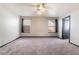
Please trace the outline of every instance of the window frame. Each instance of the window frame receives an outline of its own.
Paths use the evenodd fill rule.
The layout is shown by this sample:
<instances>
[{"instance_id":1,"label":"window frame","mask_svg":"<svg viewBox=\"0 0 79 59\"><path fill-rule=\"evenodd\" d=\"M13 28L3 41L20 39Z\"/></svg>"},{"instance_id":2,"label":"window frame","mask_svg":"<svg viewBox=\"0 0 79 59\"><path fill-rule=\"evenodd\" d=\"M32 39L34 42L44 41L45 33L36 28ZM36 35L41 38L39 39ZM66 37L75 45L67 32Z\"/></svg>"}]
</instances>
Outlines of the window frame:
<instances>
[{"instance_id":1,"label":"window frame","mask_svg":"<svg viewBox=\"0 0 79 59\"><path fill-rule=\"evenodd\" d=\"M49 26L48 24L48 27L55 27L55 32L49 32L49 31L48 29L48 33L57 33L58 31L57 32L58 28L57 26L58 24L57 19L54 20L55 22L55 26ZM53 20L52 19L49 19L48 21L49 23L49 20Z\"/></svg>"},{"instance_id":2,"label":"window frame","mask_svg":"<svg viewBox=\"0 0 79 59\"><path fill-rule=\"evenodd\" d=\"M23 17L22 20L22 31L20 32L25 33L30 33L31 31L31 24L30 25L29 24L30 28L28 32L24 32L24 21L25 19ZM30 19L28 20L31 20L31 22L32 23L32 20ZM26 20L27 20L28 19L26 19Z\"/></svg>"}]
</instances>

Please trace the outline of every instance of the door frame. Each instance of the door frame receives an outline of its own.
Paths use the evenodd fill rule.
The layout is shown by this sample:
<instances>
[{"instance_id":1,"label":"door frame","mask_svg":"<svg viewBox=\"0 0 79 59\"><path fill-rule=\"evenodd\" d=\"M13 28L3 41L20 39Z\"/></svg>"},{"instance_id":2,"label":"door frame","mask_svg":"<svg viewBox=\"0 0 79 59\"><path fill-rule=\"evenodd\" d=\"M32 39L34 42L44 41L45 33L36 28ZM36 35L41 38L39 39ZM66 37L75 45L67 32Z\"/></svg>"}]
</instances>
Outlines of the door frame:
<instances>
[{"instance_id":1,"label":"door frame","mask_svg":"<svg viewBox=\"0 0 79 59\"><path fill-rule=\"evenodd\" d=\"M64 25L63 27L64 23L64 19L69 18L69 43L70 41L70 29L71 25L70 27L71 19L71 17L69 16L65 16L67 17L62 18L62 40L63 38L63 33Z\"/></svg>"}]
</instances>

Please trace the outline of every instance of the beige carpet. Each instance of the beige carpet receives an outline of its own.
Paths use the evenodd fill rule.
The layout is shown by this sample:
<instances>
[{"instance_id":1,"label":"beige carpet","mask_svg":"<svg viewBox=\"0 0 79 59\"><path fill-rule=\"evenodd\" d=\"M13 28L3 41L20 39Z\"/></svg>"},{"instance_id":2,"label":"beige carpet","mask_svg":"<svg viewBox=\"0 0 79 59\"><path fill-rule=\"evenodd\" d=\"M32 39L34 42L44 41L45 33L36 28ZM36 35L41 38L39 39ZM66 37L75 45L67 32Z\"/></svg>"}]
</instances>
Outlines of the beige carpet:
<instances>
[{"instance_id":1,"label":"beige carpet","mask_svg":"<svg viewBox=\"0 0 79 59\"><path fill-rule=\"evenodd\" d=\"M77 47L73 45L68 43L68 40L63 40L56 38L22 38L18 39L11 43L1 48L0 49L0 55L69 55L74 54L72 55L79 54L79 47Z\"/></svg>"}]
</instances>

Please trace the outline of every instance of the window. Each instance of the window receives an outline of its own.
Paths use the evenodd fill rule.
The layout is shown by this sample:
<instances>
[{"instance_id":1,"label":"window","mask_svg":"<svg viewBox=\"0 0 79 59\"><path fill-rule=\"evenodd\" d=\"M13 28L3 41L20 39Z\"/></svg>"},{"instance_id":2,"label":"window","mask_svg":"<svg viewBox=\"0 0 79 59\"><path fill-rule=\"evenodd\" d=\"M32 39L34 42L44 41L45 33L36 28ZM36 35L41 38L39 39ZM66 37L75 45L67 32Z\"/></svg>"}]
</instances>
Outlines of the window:
<instances>
[{"instance_id":1,"label":"window","mask_svg":"<svg viewBox=\"0 0 79 59\"><path fill-rule=\"evenodd\" d=\"M30 33L30 32L31 20L24 20L23 23L23 32L26 33Z\"/></svg>"},{"instance_id":2,"label":"window","mask_svg":"<svg viewBox=\"0 0 79 59\"><path fill-rule=\"evenodd\" d=\"M56 25L55 22L56 24L55 20L48 20L48 33L56 32Z\"/></svg>"}]
</instances>

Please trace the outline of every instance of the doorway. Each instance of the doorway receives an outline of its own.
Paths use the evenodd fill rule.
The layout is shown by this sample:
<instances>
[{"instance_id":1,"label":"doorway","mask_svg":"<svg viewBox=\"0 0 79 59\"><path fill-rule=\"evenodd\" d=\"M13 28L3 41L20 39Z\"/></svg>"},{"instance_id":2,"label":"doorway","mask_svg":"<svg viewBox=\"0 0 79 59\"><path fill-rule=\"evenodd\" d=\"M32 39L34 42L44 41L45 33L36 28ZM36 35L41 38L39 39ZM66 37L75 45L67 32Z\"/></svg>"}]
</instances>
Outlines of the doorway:
<instances>
[{"instance_id":1,"label":"doorway","mask_svg":"<svg viewBox=\"0 0 79 59\"><path fill-rule=\"evenodd\" d=\"M70 37L70 16L68 16L62 19L62 39L69 39Z\"/></svg>"}]
</instances>

